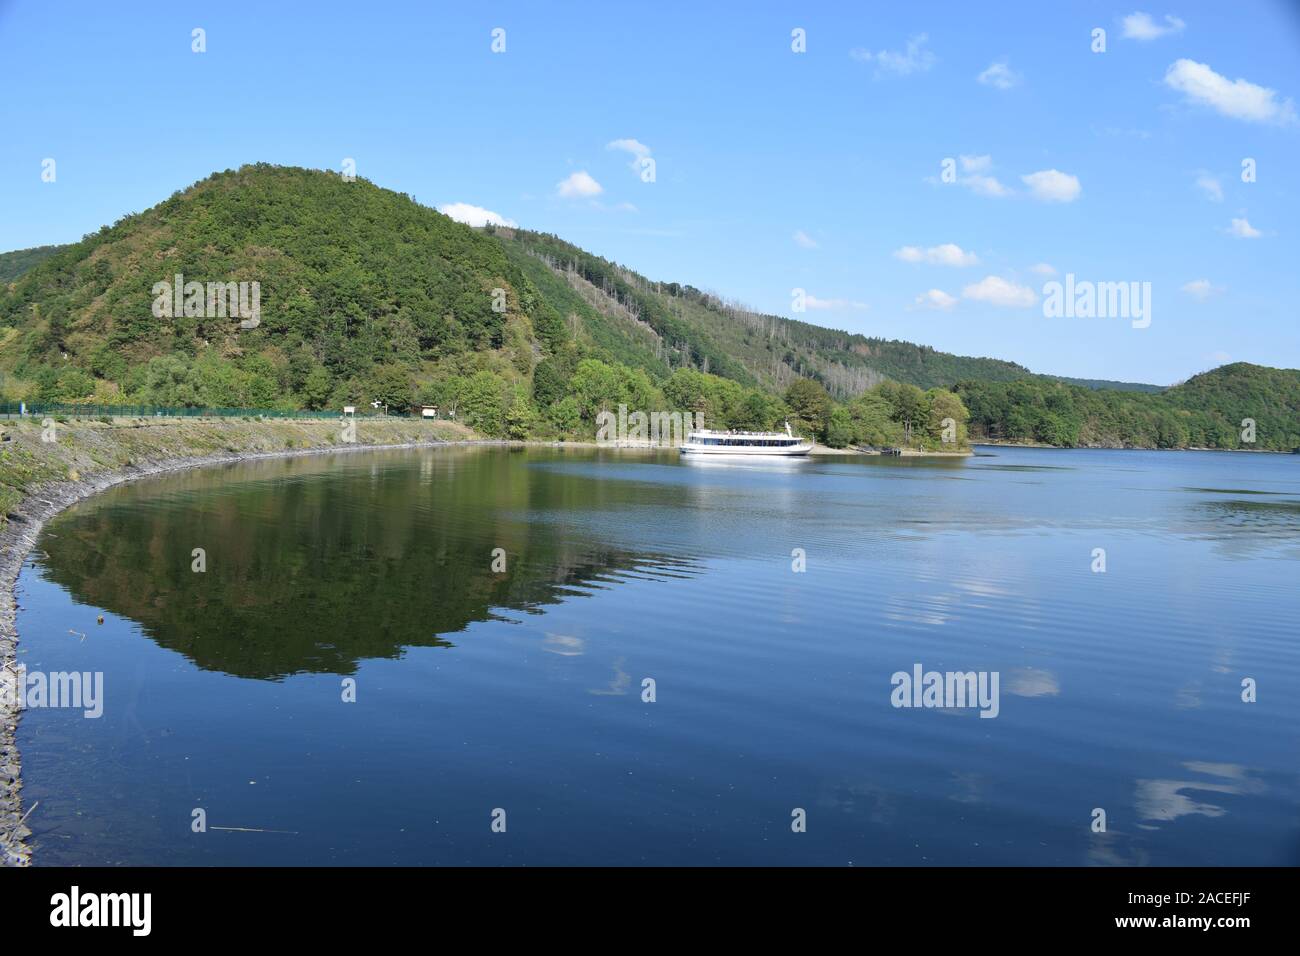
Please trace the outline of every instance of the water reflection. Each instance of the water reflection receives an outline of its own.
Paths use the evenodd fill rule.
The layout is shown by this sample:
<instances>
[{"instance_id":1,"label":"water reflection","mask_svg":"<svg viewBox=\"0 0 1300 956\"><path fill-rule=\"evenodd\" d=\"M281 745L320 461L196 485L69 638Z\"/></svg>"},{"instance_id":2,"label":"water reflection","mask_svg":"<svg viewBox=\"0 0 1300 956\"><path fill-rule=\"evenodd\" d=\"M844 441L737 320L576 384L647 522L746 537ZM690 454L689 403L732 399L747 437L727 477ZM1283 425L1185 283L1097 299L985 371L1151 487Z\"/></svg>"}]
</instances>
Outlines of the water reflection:
<instances>
[{"instance_id":1,"label":"water reflection","mask_svg":"<svg viewBox=\"0 0 1300 956\"><path fill-rule=\"evenodd\" d=\"M1115 831L1094 832L1090 834L1087 862L1095 866L1148 866L1152 863L1150 852L1144 848L1131 845L1131 838L1126 834Z\"/></svg>"},{"instance_id":2,"label":"water reflection","mask_svg":"<svg viewBox=\"0 0 1300 956\"><path fill-rule=\"evenodd\" d=\"M1057 696L1060 692L1059 680L1054 674L1046 670L1025 667L1011 670L1006 683L1007 692L1015 696L1028 697Z\"/></svg>"},{"instance_id":3,"label":"water reflection","mask_svg":"<svg viewBox=\"0 0 1300 956\"><path fill-rule=\"evenodd\" d=\"M748 472L792 473L807 466L813 461L806 457L778 457L766 458L739 456L701 455L686 455L681 458L682 463L690 467L705 470Z\"/></svg>"},{"instance_id":4,"label":"water reflection","mask_svg":"<svg viewBox=\"0 0 1300 956\"><path fill-rule=\"evenodd\" d=\"M628 694L632 681L631 675L623 669L627 659L621 656L613 664L613 676L608 685L604 688L589 689L588 693L598 696L622 696Z\"/></svg>"},{"instance_id":5,"label":"water reflection","mask_svg":"<svg viewBox=\"0 0 1300 956\"><path fill-rule=\"evenodd\" d=\"M543 649L550 653L562 656L580 656L584 651L585 643L582 639L568 635L548 634L543 642Z\"/></svg>"},{"instance_id":6,"label":"water reflection","mask_svg":"<svg viewBox=\"0 0 1300 956\"><path fill-rule=\"evenodd\" d=\"M1189 761L1182 766L1189 771L1213 778L1213 780L1139 779L1136 786L1135 807L1146 828L1153 823L1167 823L1184 816L1195 815L1219 818L1227 813L1226 808L1192 794L1216 793L1234 795L1261 793L1264 788L1263 782L1253 778L1247 768L1234 764Z\"/></svg>"},{"instance_id":7,"label":"water reflection","mask_svg":"<svg viewBox=\"0 0 1300 956\"><path fill-rule=\"evenodd\" d=\"M45 537L47 575L79 600L135 620L156 643L182 654L202 668L244 677L277 680L299 672L353 673L362 659L398 657L407 646L444 647L471 622L500 618L500 609L528 611L620 581L625 574L692 574L692 562L602 542L559 524L529 524L523 516L602 496L594 483L553 473L508 467L508 458L465 451L407 459L404 463L368 461L337 476L341 460L287 459L268 471L263 464L189 473L150 487L129 485L60 516ZM563 654L582 653L577 638L556 638L546 649ZM205 551L206 571L193 571L192 549ZM137 506L144 494L158 496L157 507ZM455 470L459 480L433 482Z\"/></svg>"}]
</instances>

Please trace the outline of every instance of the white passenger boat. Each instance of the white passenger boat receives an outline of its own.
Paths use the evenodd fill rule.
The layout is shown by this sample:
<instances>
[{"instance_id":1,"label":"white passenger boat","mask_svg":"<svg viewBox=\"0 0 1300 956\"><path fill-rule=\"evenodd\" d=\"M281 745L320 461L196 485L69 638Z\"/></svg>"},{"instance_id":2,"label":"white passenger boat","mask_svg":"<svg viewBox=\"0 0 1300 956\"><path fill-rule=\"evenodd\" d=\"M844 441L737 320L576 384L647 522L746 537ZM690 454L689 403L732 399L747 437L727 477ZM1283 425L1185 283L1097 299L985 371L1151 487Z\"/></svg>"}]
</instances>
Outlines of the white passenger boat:
<instances>
[{"instance_id":1,"label":"white passenger boat","mask_svg":"<svg viewBox=\"0 0 1300 956\"><path fill-rule=\"evenodd\" d=\"M811 441L794 435L787 421L784 432L763 432L721 431L702 429L689 432L685 443L678 447L681 455L737 456L750 457L763 456L790 457L807 456L814 446Z\"/></svg>"}]
</instances>

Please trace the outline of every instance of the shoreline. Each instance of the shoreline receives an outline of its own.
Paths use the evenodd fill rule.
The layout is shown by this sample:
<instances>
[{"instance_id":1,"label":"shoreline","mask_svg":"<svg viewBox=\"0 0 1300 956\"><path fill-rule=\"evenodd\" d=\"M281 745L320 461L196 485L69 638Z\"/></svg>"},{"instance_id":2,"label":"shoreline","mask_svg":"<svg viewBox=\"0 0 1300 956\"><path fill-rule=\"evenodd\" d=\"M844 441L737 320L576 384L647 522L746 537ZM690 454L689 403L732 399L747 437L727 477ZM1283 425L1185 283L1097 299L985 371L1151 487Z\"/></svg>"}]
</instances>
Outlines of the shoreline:
<instances>
[{"instance_id":1,"label":"shoreline","mask_svg":"<svg viewBox=\"0 0 1300 956\"><path fill-rule=\"evenodd\" d=\"M936 451L902 448L900 454L896 456L890 456L878 450L865 450L854 447L849 447L838 449L815 443L810 456L886 457L915 458L959 458L970 457L974 454L972 445L965 450L949 451Z\"/></svg>"},{"instance_id":2,"label":"shoreline","mask_svg":"<svg viewBox=\"0 0 1300 956\"><path fill-rule=\"evenodd\" d=\"M77 503L113 487L138 480L199 468L253 461L322 455L459 446L504 446L527 443L471 438L439 438L415 441L343 444L320 447L238 451L166 458L108 469L86 477L42 482L27 489L0 531L0 667L11 670L16 666L18 643L16 586L23 567L45 524L53 517ZM11 702L0 697L0 866L19 867L31 865L31 850L26 841L32 832L22 806L21 762L15 735L21 712Z\"/></svg>"},{"instance_id":3,"label":"shoreline","mask_svg":"<svg viewBox=\"0 0 1300 956\"><path fill-rule=\"evenodd\" d=\"M1052 449L1067 451L1104 450L1131 451L1184 452L1215 452L1261 454L1292 455L1297 452L1279 449L1249 448L1215 448L1196 446L1191 446L1176 448L1166 448L1114 445L1086 445L1066 446L1041 443L980 440L971 442L972 449L979 447Z\"/></svg>"}]
</instances>

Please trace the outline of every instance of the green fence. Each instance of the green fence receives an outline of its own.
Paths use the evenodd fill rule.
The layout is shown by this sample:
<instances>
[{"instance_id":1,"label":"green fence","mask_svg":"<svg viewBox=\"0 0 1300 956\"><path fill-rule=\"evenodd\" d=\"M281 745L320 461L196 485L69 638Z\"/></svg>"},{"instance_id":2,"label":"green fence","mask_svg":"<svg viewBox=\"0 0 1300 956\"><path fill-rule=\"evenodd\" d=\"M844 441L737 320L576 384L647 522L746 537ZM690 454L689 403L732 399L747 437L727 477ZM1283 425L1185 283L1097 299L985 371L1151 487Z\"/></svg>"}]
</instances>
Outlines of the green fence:
<instances>
[{"instance_id":1,"label":"green fence","mask_svg":"<svg viewBox=\"0 0 1300 956\"><path fill-rule=\"evenodd\" d=\"M0 417L13 418L25 416L32 417L57 416L68 418L128 417L135 418L266 418L289 419L338 419L343 416L341 410L320 411L234 408L171 407L146 405L102 405L59 403L0 403ZM418 418L420 415L385 415L366 406L357 406L357 417L373 417Z\"/></svg>"}]
</instances>

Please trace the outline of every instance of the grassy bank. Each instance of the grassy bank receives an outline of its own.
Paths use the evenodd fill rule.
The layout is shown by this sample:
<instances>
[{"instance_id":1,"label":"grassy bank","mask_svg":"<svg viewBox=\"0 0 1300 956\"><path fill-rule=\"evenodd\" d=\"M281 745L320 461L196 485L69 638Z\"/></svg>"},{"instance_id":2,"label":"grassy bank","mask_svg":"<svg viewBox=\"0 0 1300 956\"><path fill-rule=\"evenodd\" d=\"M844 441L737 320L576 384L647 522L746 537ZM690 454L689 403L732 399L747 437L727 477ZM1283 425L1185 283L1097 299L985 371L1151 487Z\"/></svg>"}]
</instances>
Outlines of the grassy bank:
<instances>
[{"instance_id":1,"label":"grassy bank","mask_svg":"<svg viewBox=\"0 0 1300 956\"><path fill-rule=\"evenodd\" d=\"M99 475L176 459L320 449L344 445L340 420L220 419L147 419L139 418L54 422L52 441L43 441L40 419L0 420L4 441L0 443L0 522L4 521L32 489L49 482L82 481ZM377 445L464 440L476 437L468 428L452 422L397 418L364 418L356 420L355 445Z\"/></svg>"}]
</instances>

